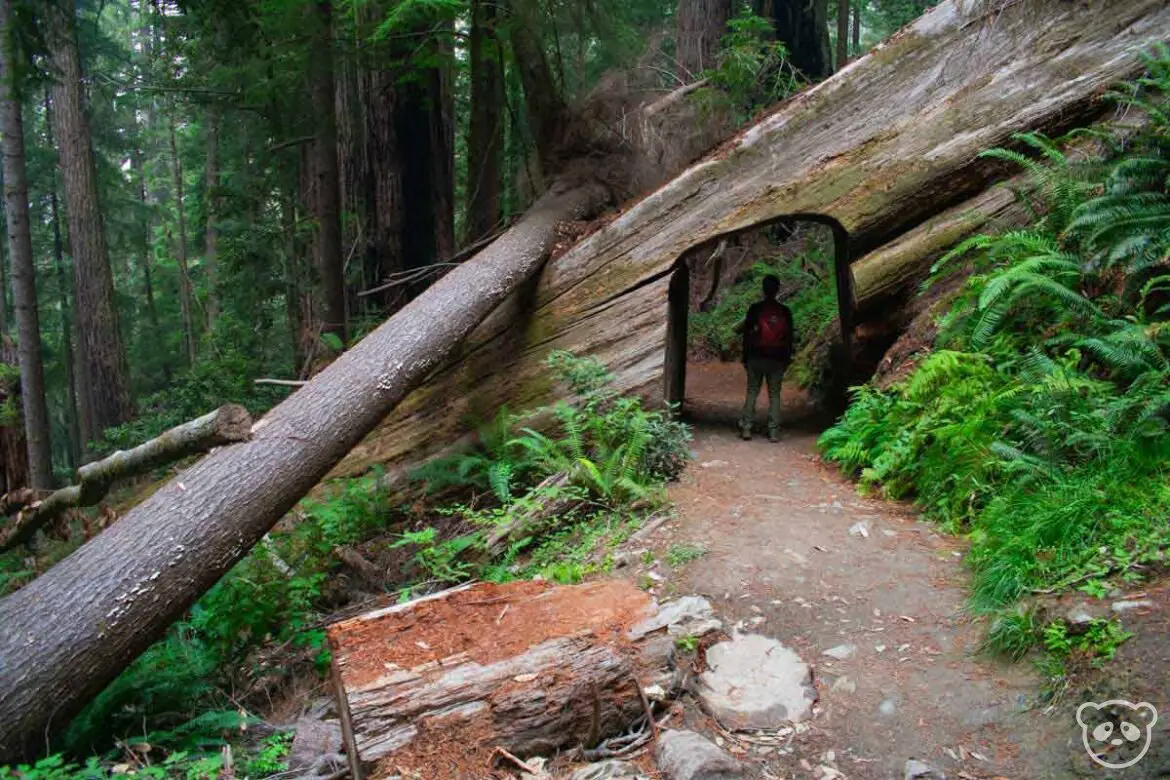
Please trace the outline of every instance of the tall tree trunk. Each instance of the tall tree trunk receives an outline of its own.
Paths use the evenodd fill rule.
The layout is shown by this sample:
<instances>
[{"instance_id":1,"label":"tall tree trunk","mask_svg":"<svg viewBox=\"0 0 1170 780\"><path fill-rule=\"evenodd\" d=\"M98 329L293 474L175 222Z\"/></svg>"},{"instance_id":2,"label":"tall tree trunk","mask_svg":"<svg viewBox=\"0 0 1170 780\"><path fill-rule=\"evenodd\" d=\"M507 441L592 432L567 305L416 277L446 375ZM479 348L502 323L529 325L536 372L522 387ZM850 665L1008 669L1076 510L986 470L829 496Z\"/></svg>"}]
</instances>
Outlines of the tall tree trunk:
<instances>
[{"instance_id":1,"label":"tall tree trunk","mask_svg":"<svg viewBox=\"0 0 1170 780\"><path fill-rule=\"evenodd\" d=\"M53 62L58 80L53 89L58 121L58 144L74 270L75 307L80 338L78 349L84 372L81 383L84 429L96 439L106 428L125 422L132 413L127 362L114 301L114 288L99 198L89 125L84 102L84 85L76 32L74 5L71 0L55 0L48 9L49 22L47 28Z\"/></svg>"},{"instance_id":2,"label":"tall tree trunk","mask_svg":"<svg viewBox=\"0 0 1170 780\"><path fill-rule=\"evenodd\" d=\"M32 250L22 112L14 50L12 23L12 0L0 0L0 129L2 140L5 208L11 261L14 311L18 331L22 402L31 488L52 488L51 440L47 404L45 398L45 383L35 271Z\"/></svg>"},{"instance_id":3,"label":"tall tree trunk","mask_svg":"<svg viewBox=\"0 0 1170 780\"><path fill-rule=\"evenodd\" d=\"M337 152L337 131L333 66L332 23L332 8L330 0L317 0L313 7L315 18L314 49L309 73L311 100L317 125L316 137L313 144L314 216L316 221L315 258L323 293L321 317L324 332L336 334L344 344L347 339L347 325L344 274L340 228L340 191Z\"/></svg>"},{"instance_id":4,"label":"tall tree trunk","mask_svg":"<svg viewBox=\"0 0 1170 780\"><path fill-rule=\"evenodd\" d=\"M847 64L849 57L849 44L851 0L837 0L837 34L836 57L836 70L840 70Z\"/></svg>"},{"instance_id":5,"label":"tall tree trunk","mask_svg":"<svg viewBox=\"0 0 1170 780\"><path fill-rule=\"evenodd\" d=\"M852 42L852 50L853 56L859 56L861 53L860 36L861 32L861 13L864 0L854 0L853 7Z\"/></svg>"},{"instance_id":6,"label":"tall tree trunk","mask_svg":"<svg viewBox=\"0 0 1170 780\"><path fill-rule=\"evenodd\" d=\"M371 220L371 251L370 264L379 282L390 274L403 270L405 265L403 257L403 153L399 142L395 121L399 100L397 81L393 72L375 68L368 73L368 94L366 98L370 186L369 201ZM390 312L396 309L403 298L400 290L389 290L379 294L375 300L383 312Z\"/></svg>"},{"instance_id":7,"label":"tall tree trunk","mask_svg":"<svg viewBox=\"0 0 1170 780\"><path fill-rule=\"evenodd\" d=\"M559 137L562 118L565 107L564 98L558 88L536 29L534 16L528 6L533 0L504 0L503 7L509 11L510 17L508 21L509 39L524 93L527 117L530 134L535 143L541 169L535 172L535 181L529 181L533 191L539 193L543 188L543 182L558 169L555 145Z\"/></svg>"},{"instance_id":8,"label":"tall tree trunk","mask_svg":"<svg viewBox=\"0 0 1170 780\"><path fill-rule=\"evenodd\" d=\"M402 233L402 256L408 269L434 264L454 254L453 215L453 124L450 114L450 94L445 63L421 72L411 81L398 86L395 116L398 150L402 164L402 190L403 224L409 228ZM406 288L408 296L416 295L429 285L429 279L419 279ZM446 57L439 44L424 41L423 46L433 47L428 54L446 63Z\"/></svg>"},{"instance_id":9,"label":"tall tree trunk","mask_svg":"<svg viewBox=\"0 0 1170 780\"><path fill-rule=\"evenodd\" d=\"M471 261L451 271L416 300L355 345L255 425L251 442L219 448L153 495L62 562L0 603L0 762L43 747L46 729L59 727L157 638L225 573L420 381L452 358L464 336L539 270L557 238L559 223L595 215L609 198L606 189L595 183L575 183L571 188L555 187L506 234Z\"/></svg>"},{"instance_id":10,"label":"tall tree trunk","mask_svg":"<svg viewBox=\"0 0 1170 780\"><path fill-rule=\"evenodd\" d=\"M827 0L756 0L756 8L759 15L771 20L777 39L784 43L788 51L792 65L810 80L815 81L826 77L832 73L832 66L827 25Z\"/></svg>"},{"instance_id":11,"label":"tall tree trunk","mask_svg":"<svg viewBox=\"0 0 1170 780\"><path fill-rule=\"evenodd\" d=\"M49 192L50 206L50 217L52 225L54 266L62 319L62 344L67 387L67 401L66 420L68 435L69 468L71 472L80 466L84 441L80 425L79 401L77 388L73 309L70 300L70 290L64 262L64 245L61 227L55 171ZM46 88L43 99L47 146L54 147L53 115L49 92Z\"/></svg>"},{"instance_id":12,"label":"tall tree trunk","mask_svg":"<svg viewBox=\"0 0 1170 780\"><path fill-rule=\"evenodd\" d=\"M702 77L705 71L718 67L717 58L720 44L732 12L732 0L682 0L678 3L676 33L676 75L683 84L692 82Z\"/></svg>"},{"instance_id":13,"label":"tall tree trunk","mask_svg":"<svg viewBox=\"0 0 1170 780\"><path fill-rule=\"evenodd\" d=\"M50 193L50 205L53 235L54 264L62 319L62 331L63 359L66 377L67 391L67 401L66 418L68 437L69 469L73 472L80 465L83 445L78 416L78 394L74 367L75 361L72 308L69 297L68 277L65 270L62 235L60 228L58 199L55 184Z\"/></svg>"},{"instance_id":14,"label":"tall tree trunk","mask_svg":"<svg viewBox=\"0 0 1170 780\"><path fill-rule=\"evenodd\" d=\"M197 336L194 321L193 287L188 262L182 165L177 146L174 114L169 117L168 125L172 167L172 174L178 233L176 253L180 279L180 300L184 331L185 349L189 365L194 365L197 358Z\"/></svg>"},{"instance_id":15,"label":"tall tree trunk","mask_svg":"<svg viewBox=\"0 0 1170 780\"><path fill-rule=\"evenodd\" d=\"M204 270L207 281L207 330L212 331L219 313L218 270L217 244L218 238L217 223L220 199L219 186L219 133L220 111L218 106L213 103L208 106L205 118L206 146L205 169L205 201L204 208L206 217Z\"/></svg>"},{"instance_id":16,"label":"tall tree trunk","mask_svg":"<svg viewBox=\"0 0 1170 780\"><path fill-rule=\"evenodd\" d=\"M471 85L471 110L468 146L466 221L464 243L470 243L491 233L497 226L501 217L500 196L504 98L502 75L498 66L497 53L498 41L496 35L497 6L494 0L472 0L472 24L470 34Z\"/></svg>"}]
</instances>

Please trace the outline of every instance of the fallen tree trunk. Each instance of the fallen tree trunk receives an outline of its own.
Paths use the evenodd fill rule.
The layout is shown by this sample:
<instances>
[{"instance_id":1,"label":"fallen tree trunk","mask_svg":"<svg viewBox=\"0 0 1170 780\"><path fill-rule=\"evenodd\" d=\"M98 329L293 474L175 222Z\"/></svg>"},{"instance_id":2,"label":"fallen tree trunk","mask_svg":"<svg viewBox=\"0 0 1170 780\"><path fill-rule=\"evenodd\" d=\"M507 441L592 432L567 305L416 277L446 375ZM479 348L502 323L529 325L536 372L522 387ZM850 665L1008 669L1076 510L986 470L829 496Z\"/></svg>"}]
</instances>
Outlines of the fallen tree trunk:
<instances>
[{"instance_id":1,"label":"fallen tree trunk","mask_svg":"<svg viewBox=\"0 0 1170 780\"><path fill-rule=\"evenodd\" d=\"M452 358L460 342L489 313L537 272L557 240L557 225L597 212L609 199L606 189L588 180L555 186L502 238L471 261L455 269L256 423L249 442L219 449L171 481L103 533L0 604L0 763L45 747L45 733L65 725L69 717L155 640L236 562L421 380Z\"/></svg>"},{"instance_id":2,"label":"fallen tree trunk","mask_svg":"<svg viewBox=\"0 0 1170 780\"><path fill-rule=\"evenodd\" d=\"M115 481L146 473L159 466L224 445L248 440L251 428L251 419L246 409L239 405L229 404L206 415L170 429L157 437L128 451L119 451L103 459L82 466L78 471L78 484L55 491L38 501L28 501L0 532L0 551L5 551L28 540L42 527L71 507L96 505L107 493Z\"/></svg>"},{"instance_id":3,"label":"fallen tree trunk","mask_svg":"<svg viewBox=\"0 0 1170 780\"><path fill-rule=\"evenodd\" d=\"M686 634L697 636L718 628L707 602L693 596L661 611L648 595L627 581L617 579L564 588L531 581L464 586L339 622L328 629L334 684L353 778L415 772L426 778L488 777L497 747L522 758L572 750L592 751L646 718L650 708L642 689L654 685L666 695L683 682L672 669L674 637ZM642 743L650 740L654 728L645 722Z\"/></svg>"},{"instance_id":4,"label":"fallen tree trunk","mask_svg":"<svg viewBox=\"0 0 1170 780\"><path fill-rule=\"evenodd\" d=\"M924 279L932 263L963 240L980 232L996 232L1026 224L1033 218L1033 213L1017 194L1026 183L1025 179L1014 179L1011 186L999 186L991 188L977 197L944 212L858 260L851 266L854 294L854 306L859 317L863 317L882 302L907 291Z\"/></svg>"},{"instance_id":5,"label":"fallen tree trunk","mask_svg":"<svg viewBox=\"0 0 1170 780\"><path fill-rule=\"evenodd\" d=\"M1108 106L1098 99L1115 82L1141 71L1140 52L1162 39L1170 21L1170 7L1159 0L1092 0L1077 6L1062 0L947 0L894 37L827 80L787 102L740 137L634 205L547 267L534 294L514 297L477 328L458 358L416 391L333 474L357 474L380 463L394 479L420 460L440 453L472 432L466 418L488 419L502 403L518 410L546 405L555 391L542 361L552 348L599 358L615 375L617 390L660 396L666 347L669 279L680 256L697 245L786 216L815 216L849 231L844 260L870 252L944 211L980 195L1003 172L1000 164L978 157L987 148L1011 145L1013 134L1034 129L1053 134L1098 120ZM838 267L838 278L850 279L848 268ZM844 303L845 328L853 310Z\"/></svg>"}]
</instances>

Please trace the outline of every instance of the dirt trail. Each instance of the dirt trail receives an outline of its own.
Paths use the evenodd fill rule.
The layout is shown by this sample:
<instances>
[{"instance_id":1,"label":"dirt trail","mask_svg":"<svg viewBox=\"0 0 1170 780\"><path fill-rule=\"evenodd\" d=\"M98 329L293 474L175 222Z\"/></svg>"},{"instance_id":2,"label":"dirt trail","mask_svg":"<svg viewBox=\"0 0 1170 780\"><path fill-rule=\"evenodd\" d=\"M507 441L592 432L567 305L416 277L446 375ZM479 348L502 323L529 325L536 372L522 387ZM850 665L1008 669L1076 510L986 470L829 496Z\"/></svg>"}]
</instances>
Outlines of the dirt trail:
<instances>
[{"instance_id":1,"label":"dirt trail","mask_svg":"<svg viewBox=\"0 0 1170 780\"><path fill-rule=\"evenodd\" d=\"M825 422L814 417L797 392L785 389L785 435L777 445L758 435L751 443L738 440L732 424L741 401L742 369L735 365L704 364L688 368L688 409L696 423L696 462L670 493L680 517L652 541L661 559L672 545L702 545L706 555L671 572L663 593L698 593L710 597L726 624L781 640L813 667L820 700L808 731L798 737L791 755L751 755L761 777L838 777L818 767L825 763L849 778L901 778L906 759L918 758L955 777L1053 778L1106 775L1080 751L1080 730L1068 705L1043 712L1040 678L1031 665L999 663L976 652L985 627L965 615L964 544L919 521L907 506L859 497L850 483L816 457L815 437ZM838 661L824 651L851 645L852 655ZM704 727L704 718L690 710L691 726ZM1116 773L1118 777L1154 776Z\"/></svg>"}]
</instances>

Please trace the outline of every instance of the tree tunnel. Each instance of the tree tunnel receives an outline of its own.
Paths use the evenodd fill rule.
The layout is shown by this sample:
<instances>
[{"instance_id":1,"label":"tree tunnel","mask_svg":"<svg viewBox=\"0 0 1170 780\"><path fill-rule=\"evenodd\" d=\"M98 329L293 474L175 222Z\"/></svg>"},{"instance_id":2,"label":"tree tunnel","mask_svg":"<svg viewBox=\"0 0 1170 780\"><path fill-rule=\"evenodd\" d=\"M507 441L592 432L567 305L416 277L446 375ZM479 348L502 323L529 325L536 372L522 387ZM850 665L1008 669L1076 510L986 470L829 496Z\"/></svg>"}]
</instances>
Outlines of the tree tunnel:
<instances>
[{"instance_id":1,"label":"tree tunnel","mask_svg":"<svg viewBox=\"0 0 1170 780\"><path fill-rule=\"evenodd\" d=\"M827 229L829 263L832 270L831 278L823 281L834 288L839 343L832 356L837 362L833 372L837 386L824 400L835 406L844 402L846 388L860 377L851 350L855 308L851 267L852 257L849 233L837 219L820 214L793 213L784 215L735 231L722 234L681 254L672 267L667 295L667 327L663 373L662 397L678 414L687 415L687 364L691 354L690 319L695 314L710 311L720 297L737 284L742 287L751 267L767 252L769 244L782 255L786 243L795 237L799 226L821 226ZM755 241L745 241L739 262L734 262L728 243L754 236ZM791 287L782 290L782 298L790 297L796 292ZM695 312L697 296L702 296L701 312ZM752 292L754 301L759 293Z\"/></svg>"}]
</instances>

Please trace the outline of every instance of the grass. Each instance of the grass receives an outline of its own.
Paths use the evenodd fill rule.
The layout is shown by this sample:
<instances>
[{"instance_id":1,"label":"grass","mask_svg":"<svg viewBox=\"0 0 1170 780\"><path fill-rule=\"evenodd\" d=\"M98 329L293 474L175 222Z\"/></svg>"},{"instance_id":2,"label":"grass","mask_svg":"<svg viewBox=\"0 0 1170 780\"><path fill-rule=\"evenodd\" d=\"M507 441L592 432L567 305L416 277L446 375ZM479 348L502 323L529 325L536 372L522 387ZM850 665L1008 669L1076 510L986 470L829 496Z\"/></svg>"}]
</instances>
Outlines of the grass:
<instances>
[{"instance_id":1,"label":"grass","mask_svg":"<svg viewBox=\"0 0 1170 780\"><path fill-rule=\"evenodd\" d=\"M665 561L670 567L675 568L700 558L707 553L706 547L688 544L674 544L667 551L665 555Z\"/></svg>"}]
</instances>

